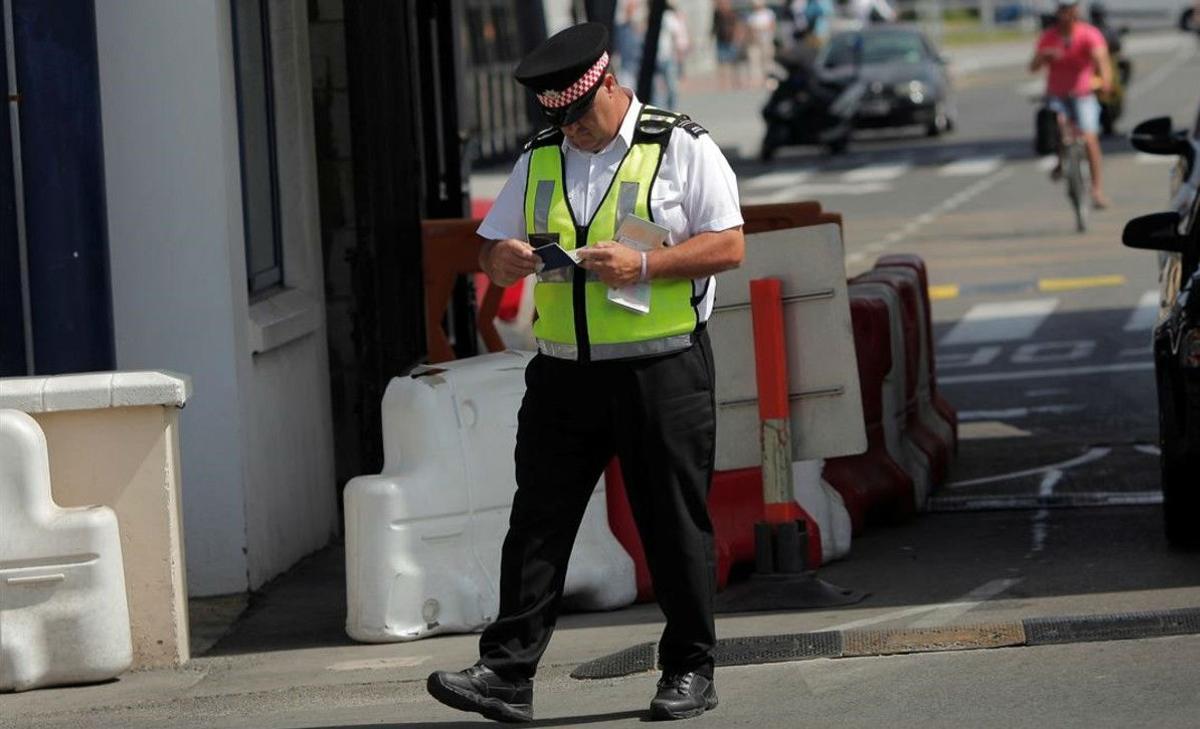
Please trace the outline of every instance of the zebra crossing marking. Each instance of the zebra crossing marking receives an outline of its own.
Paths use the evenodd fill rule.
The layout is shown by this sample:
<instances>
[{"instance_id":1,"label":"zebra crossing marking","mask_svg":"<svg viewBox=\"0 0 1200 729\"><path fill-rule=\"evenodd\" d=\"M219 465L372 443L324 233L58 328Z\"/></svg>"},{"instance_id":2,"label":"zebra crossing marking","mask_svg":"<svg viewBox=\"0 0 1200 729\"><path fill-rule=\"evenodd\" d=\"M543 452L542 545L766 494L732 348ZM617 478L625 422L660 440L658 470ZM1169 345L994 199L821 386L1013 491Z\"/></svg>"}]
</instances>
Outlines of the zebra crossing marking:
<instances>
[{"instance_id":1,"label":"zebra crossing marking","mask_svg":"<svg viewBox=\"0 0 1200 729\"><path fill-rule=\"evenodd\" d=\"M1055 310L1059 302L1057 298L1018 301L982 303L972 307L941 341L941 346L991 342L1015 341L1028 339Z\"/></svg>"},{"instance_id":2,"label":"zebra crossing marking","mask_svg":"<svg viewBox=\"0 0 1200 729\"><path fill-rule=\"evenodd\" d=\"M1157 323L1160 305L1160 294L1158 290L1148 290L1142 296L1123 328L1125 332L1147 331L1152 329Z\"/></svg>"}]
</instances>

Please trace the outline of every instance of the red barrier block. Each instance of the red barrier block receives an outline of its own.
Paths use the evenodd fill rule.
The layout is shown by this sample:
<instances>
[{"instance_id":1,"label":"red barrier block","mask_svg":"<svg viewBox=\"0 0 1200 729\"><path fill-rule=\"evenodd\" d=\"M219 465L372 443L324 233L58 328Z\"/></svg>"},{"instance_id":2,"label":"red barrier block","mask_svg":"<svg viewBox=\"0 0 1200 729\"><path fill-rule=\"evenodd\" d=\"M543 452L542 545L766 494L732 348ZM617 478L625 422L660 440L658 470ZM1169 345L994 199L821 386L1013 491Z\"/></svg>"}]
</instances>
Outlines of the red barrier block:
<instances>
[{"instance_id":1,"label":"red barrier block","mask_svg":"<svg viewBox=\"0 0 1200 729\"><path fill-rule=\"evenodd\" d=\"M850 514L854 534L859 534L867 523L892 522L911 516L914 512L915 486L912 479L888 453L884 434L882 394L884 379L892 367L889 311L885 302L874 298L857 297L851 292L850 304L868 449L863 454L826 460L823 477L841 494Z\"/></svg>"},{"instance_id":2,"label":"red barrier block","mask_svg":"<svg viewBox=\"0 0 1200 729\"><path fill-rule=\"evenodd\" d=\"M754 525L766 517L762 492L762 473L760 468L748 468L715 473L708 501L713 526L718 590L725 589L734 565L754 563ZM634 561L639 602L653 601L654 597L652 582L643 547L628 502L618 461L614 459L606 470L606 494L609 523L613 533ZM797 504L792 504L791 518L805 520L809 536L807 559L809 565L816 566L822 563L820 525ZM913 499L911 488L906 497L911 511Z\"/></svg>"},{"instance_id":3,"label":"red barrier block","mask_svg":"<svg viewBox=\"0 0 1200 729\"><path fill-rule=\"evenodd\" d=\"M914 254L888 254L877 259L875 266L879 268L893 266L911 268L918 273L926 320L926 344L929 354L928 362L931 397L934 409L951 427L953 437L952 448L957 454L958 446L958 420L956 410L940 393L937 386L934 342L933 337L932 312L927 268L924 260Z\"/></svg>"},{"instance_id":4,"label":"red barrier block","mask_svg":"<svg viewBox=\"0 0 1200 729\"><path fill-rule=\"evenodd\" d=\"M854 278L853 282L886 284L896 291L901 303L904 338L905 366L905 433L929 459L933 485L943 484L948 476L950 455L949 446L921 421L918 401L918 370L922 343L918 318L920 309L918 288L911 279L896 273L888 273L886 269L876 269Z\"/></svg>"}]
</instances>

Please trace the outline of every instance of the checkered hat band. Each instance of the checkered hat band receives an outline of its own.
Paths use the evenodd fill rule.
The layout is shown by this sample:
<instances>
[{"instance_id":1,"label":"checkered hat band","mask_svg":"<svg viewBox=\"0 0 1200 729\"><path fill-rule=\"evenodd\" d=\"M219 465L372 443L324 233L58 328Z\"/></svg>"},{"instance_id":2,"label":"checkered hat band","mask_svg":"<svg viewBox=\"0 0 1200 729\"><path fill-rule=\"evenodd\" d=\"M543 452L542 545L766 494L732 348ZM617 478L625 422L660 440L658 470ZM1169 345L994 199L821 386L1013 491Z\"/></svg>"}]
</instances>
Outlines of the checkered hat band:
<instances>
[{"instance_id":1,"label":"checkered hat band","mask_svg":"<svg viewBox=\"0 0 1200 729\"><path fill-rule=\"evenodd\" d=\"M566 89L560 92L548 91L537 95L537 99L542 106L552 109L564 108L585 95L602 76L608 65L609 59L608 53L604 52L594 65L579 79Z\"/></svg>"}]
</instances>

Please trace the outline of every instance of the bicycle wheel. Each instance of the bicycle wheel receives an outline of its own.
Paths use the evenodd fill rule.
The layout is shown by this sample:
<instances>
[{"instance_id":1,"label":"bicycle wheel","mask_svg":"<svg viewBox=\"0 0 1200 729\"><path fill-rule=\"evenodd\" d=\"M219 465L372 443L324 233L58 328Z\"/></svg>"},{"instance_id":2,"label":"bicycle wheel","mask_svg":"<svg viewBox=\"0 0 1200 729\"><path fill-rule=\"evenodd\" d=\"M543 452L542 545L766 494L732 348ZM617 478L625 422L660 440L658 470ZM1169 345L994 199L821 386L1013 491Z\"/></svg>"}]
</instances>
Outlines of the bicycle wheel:
<instances>
[{"instance_id":1,"label":"bicycle wheel","mask_svg":"<svg viewBox=\"0 0 1200 729\"><path fill-rule=\"evenodd\" d=\"M1065 163L1064 175L1067 185L1067 193L1075 216L1077 231L1081 233L1086 232L1089 201L1085 177L1082 144L1074 141L1068 148Z\"/></svg>"}]
</instances>

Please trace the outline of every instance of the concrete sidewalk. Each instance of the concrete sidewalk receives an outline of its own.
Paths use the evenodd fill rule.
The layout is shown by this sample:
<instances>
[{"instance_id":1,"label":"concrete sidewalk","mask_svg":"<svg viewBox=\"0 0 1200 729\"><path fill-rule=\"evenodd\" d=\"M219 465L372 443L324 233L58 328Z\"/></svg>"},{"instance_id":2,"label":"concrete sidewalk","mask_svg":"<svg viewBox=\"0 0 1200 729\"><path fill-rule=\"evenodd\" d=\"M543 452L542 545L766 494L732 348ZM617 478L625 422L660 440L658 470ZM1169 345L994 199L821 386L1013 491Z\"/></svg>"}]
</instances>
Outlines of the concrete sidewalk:
<instances>
[{"instance_id":1,"label":"concrete sidewalk","mask_svg":"<svg viewBox=\"0 0 1200 729\"><path fill-rule=\"evenodd\" d=\"M456 722L468 718L433 702L424 694L424 681L430 670L463 668L476 660L478 635L445 636L409 643L370 645L353 643L344 633L345 600L342 550L338 546L316 555L254 597L248 610L207 654L180 669L130 673L107 684L33 691L0 697L0 727L266 727L310 727L309 713L329 716L366 709L407 722ZM856 541L853 559L824 568L822 578L872 593L866 601L849 609L720 615L717 629L722 638L875 628L928 628L1002 623L1031 617L1177 609L1200 605L1200 589L1193 578L1196 559L1158 549L1158 509L1143 507L1134 509L1063 512L1053 515L1063 544L1087 544L1087 536L1115 517L1141 526L1088 549L1089 572L1080 575L1072 558L1026 560L1027 533L1007 526L1013 516L1003 513L928 515L906 526L869 533ZM652 671L614 680L577 681L569 675L579 665L637 644L657 641L663 624L656 606L640 605L613 612L563 616L537 680L538 716L576 717L561 723L638 722L652 695L656 676ZM745 668L727 667L719 671L719 685L726 700L754 704L759 698ZM874 659L843 658L821 666ZM725 676L743 676L727 684Z\"/></svg>"}]
</instances>

